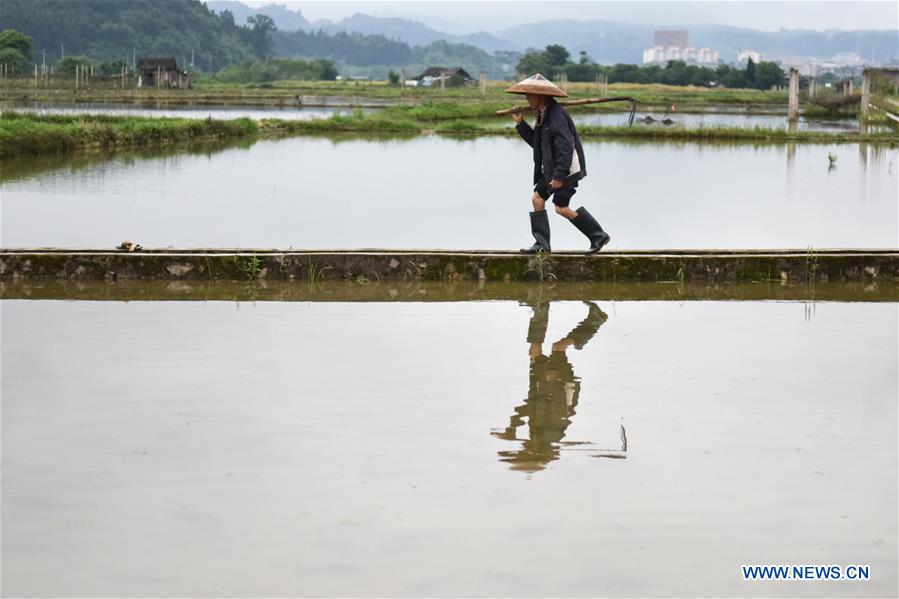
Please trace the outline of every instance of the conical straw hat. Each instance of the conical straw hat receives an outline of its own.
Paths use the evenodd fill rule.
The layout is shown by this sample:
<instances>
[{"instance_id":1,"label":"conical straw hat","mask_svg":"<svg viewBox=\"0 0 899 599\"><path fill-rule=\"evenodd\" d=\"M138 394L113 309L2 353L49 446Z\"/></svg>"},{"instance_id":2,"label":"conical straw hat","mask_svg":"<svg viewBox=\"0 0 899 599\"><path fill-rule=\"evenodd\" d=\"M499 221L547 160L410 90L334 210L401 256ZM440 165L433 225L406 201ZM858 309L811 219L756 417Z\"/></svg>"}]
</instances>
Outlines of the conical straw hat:
<instances>
[{"instance_id":1,"label":"conical straw hat","mask_svg":"<svg viewBox=\"0 0 899 599\"><path fill-rule=\"evenodd\" d=\"M559 97L567 97L567 93L562 90L544 77L538 73L504 90L508 93L541 95Z\"/></svg>"}]
</instances>

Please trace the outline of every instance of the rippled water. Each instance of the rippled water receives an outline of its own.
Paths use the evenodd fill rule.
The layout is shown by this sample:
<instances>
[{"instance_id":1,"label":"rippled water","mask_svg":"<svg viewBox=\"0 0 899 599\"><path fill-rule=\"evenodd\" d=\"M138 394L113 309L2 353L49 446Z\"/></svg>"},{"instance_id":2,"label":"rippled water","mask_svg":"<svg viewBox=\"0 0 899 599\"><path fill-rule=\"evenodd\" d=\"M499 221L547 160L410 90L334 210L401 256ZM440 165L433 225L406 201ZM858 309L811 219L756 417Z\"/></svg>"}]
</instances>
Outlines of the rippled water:
<instances>
[{"instance_id":1,"label":"rippled water","mask_svg":"<svg viewBox=\"0 0 899 599\"><path fill-rule=\"evenodd\" d=\"M2 560L4 595L291 596L295 595L710 596L892 596L897 592L897 309L895 303L640 301L582 288L579 301L565 300L566 287L518 287L517 300L451 301L447 292L421 285L372 302L348 292L299 302L2 301ZM746 583L739 570L746 563L870 564L873 579L866 582ZM437 301L400 301L408 292Z\"/></svg>"},{"instance_id":2,"label":"rippled water","mask_svg":"<svg viewBox=\"0 0 899 599\"><path fill-rule=\"evenodd\" d=\"M530 148L517 138L483 138L456 140L433 135L409 139L295 138L145 156L125 153L106 158L45 158L4 162L0 167L1 244L6 247L39 246L113 247L126 238L151 246L210 246L221 247L510 249L530 245L529 219L532 168ZM852 144L717 145L607 142L585 143L588 173L571 205L587 207L613 236L609 248L718 248L897 247L897 149L882 145ZM576 249L587 245L579 232L560 217L551 215L553 248Z\"/></svg>"}]
</instances>

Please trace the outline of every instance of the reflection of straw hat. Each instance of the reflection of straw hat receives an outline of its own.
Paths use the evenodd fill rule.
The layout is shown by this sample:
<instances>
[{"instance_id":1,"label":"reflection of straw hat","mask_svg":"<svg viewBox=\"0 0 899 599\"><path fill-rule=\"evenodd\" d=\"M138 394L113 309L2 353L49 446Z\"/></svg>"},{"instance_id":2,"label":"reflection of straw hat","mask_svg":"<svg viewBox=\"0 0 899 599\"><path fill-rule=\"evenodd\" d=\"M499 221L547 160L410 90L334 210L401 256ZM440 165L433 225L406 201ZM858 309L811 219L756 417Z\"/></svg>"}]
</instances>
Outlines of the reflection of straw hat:
<instances>
[{"instance_id":1,"label":"reflection of straw hat","mask_svg":"<svg viewBox=\"0 0 899 599\"><path fill-rule=\"evenodd\" d=\"M567 93L562 90L544 77L538 73L533 76L528 78L505 90L507 93L526 94L530 94L561 97L567 97Z\"/></svg>"}]
</instances>

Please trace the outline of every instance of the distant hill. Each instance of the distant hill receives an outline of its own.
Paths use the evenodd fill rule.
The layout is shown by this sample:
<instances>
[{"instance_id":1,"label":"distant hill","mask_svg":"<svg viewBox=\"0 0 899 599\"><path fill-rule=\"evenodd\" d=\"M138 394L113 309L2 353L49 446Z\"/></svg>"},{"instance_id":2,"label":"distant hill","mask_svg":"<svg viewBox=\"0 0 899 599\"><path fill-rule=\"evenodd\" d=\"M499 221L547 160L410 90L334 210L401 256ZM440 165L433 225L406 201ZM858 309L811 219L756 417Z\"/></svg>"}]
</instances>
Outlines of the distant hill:
<instances>
[{"instance_id":1,"label":"distant hill","mask_svg":"<svg viewBox=\"0 0 899 599\"><path fill-rule=\"evenodd\" d=\"M593 61L604 64L623 63L641 63L643 50L651 44L654 27L647 25L601 21L556 20L517 26L497 32L497 36L507 40L518 40L527 42L528 47L539 49L551 44L563 44L575 57L581 51L585 51Z\"/></svg>"},{"instance_id":2,"label":"distant hill","mask_svg":"<svg viewBox=\"0 0 899 599\"><path fill-rule=\"evenodd\" d=\"M211 0L205 5L199 0L0 0L0 29L13 28L33 37L33 58L39 61L45 49L50 65L58 61L64 48L65 56L82 54L96 60L130 62L133 51L139 56L174 56L183 66L194 53L196 67L209 70L275 55L333 59L344 74L384 74L389 69L402 69L409 73L427 66L461 66L474 75L482 69L491 77L513 76L521 52L528 48L541 49L550 44L564 44L576 61L581 50L599 64L641 63L643 50L651 44L655 26L607 21L559 20L525 24L492 33L481 32L464 35L447 34L418 21L396 18L379 18L359 13L338 22L318 21L312 23L286 5L269 5L256 10L234 0ZM856 53L866 62L885 62L899 58L899 31L824 31L785 30L770 32L716 25L682 25L689 31L691 45L719 50L723 61L733 61L741 48L763 52L768 60L796 57L827 59L839 53ZM245 25L248 17L262 14L272 18L280 30L267 34L261 26L255 30Z\"/></svg>"},{"instance_id":3,"label":"distant hill","mask_svg":"<svg viewBox=\"0 0 899 599\"><path fill-rule=\"evenodd\" d=\"M226 9L234 15L235 22L239 25L245 25L249 17L260 14L268 16L274 20L278 30L290 32L300 30L308 30L312 28L312 24L304 18L300 10L293 10L282 4L273 4L254 9L236 0L210 0L205 4L210 10L220 13Z\"/></svg>"},{"instance_id":4,"label":"distant hill","mask_svg":"<svg viewBox=\"0 0 899 599\"><path fill-rule=\"evenodd\" d=\"M227 23L211 12L198 0L2 0L0 11L0 29L11 28L31 36L35 62L39 60L45 48L49 64L56 63L63 51L67 56L83 54L97 60L130 62L134 51L139 56L174 56L181 66L190 60L192 50L198 65L205 69L216 69L229 64L251 60L255 57L250 30Z\"/></svg>"},{"instance_id":5,"label":"distant hill","mask_svg":"<svg viewBox=\"0 0 899 599\"><path fill-rule=\"evenodd\" d=\"M791 57L826 59L843 52L858 53L863 60L875 62L899 58L899 31L827 31L785 30L770 32L720 25L679 25L668 29L684 29L689 31L691 46L706 47L719 51L723 62L734 61L739 50L748 48L764 53L768 59L781 59ZM539 48L549 44L562 43L574 54L584 49L595 61L606 63L641 63L643 49L651 46L654 26L619 22L556 20L517 26L495 33L498 37L508 40L527 40L529 45Z\"/></svg>"},{"instance_id":6,"label":"distant hill","mask_svg":"<svg viewBox=\"0 0 899 599\"><path fill-rule=\"evenodd\" d=\"M331 34L321 30L309 32L299 30L294 32L276 31L273 36L275 55L284 57L313 58L324 58L334 61L343 75L369 75L379 77L385 77L388 70L403 71L410 77L419 73L429 66L459 66L475 76L482 70L494 79L513 75L515 66L522 55L514 52L493 54L471 45L454 43L438 40L428 44L411 46L403 41L391 39L383 35L370 35L354 32L350 33L341 30Z\"/></svg>"},{"instance_id":7,"label":"distant hill","mask_svg":"<svg viewBox=\"0 0 899 599\"><path fill-rule=\"evenodd\" d=\"M319 21L312 24L313 28L332 33L341 31L361 33L371 35L383 35L388 38L403 41L413 46L424 46L436 41L444 41L472 45L489 52L500 50L515 50L521 48L520 44L499 38L489 33L481 32L465 35L455 35L433 29L421 22L399 18L373 17L359 12L335 23L327 21Z\"/></svg>"},{"instance_id":8,"label":"distant hill","mask_svg":"<svg viewBox=\"0 0 899 599\"><path fill-rule=\"evenodd\" d=\"M540 49L550 44L562 44L575 55L584 50L593 60L606 64L619 63L641 63L643 50L652 45L653 32L662 26L608 21L549 20L525 24L494 32L480 32L464 35L449 34L415 20L379 17L358 13L336 22L322 20L310 23L300 13L282 5L271 5L254 10L237 1L209 0L208 6L216 10L228 5L240 25L252 14L262 13L271 16L281 30L320 30L333 34L340 32L379 35L415 46L423 46L442 40L453 43L471 45L491 53L498 51L522 51L528 48ZM769 60L793 57L828 59L839 53L857 53L864 61L881 62L899 59L899 31L823 31L787 30L768 32L723 25L683 25L667 25L664 29L685 29L689 31L691 46L708 47L719 52L723 61L734 61L740 49L751 49L764 53Z\"/></svg>"},{"instance_id":9,"label":"distant hill","mask_svg":"<svg viewBox=\"0 0 899 599\"><path fill-rule=\"evenodd\" d=\"M863 60L871 62L885 62L899 58L899 31L875 30L841 31L785 30L769 32L734 27L716 26L690 26L691 43L718 49L725 58L725 53L734 55L742 48L758 49L766 54L769 58L780 59L787 57L804 57L822 59L830 58L839 53L857 53Z\"/></svg>"}]
</instances>

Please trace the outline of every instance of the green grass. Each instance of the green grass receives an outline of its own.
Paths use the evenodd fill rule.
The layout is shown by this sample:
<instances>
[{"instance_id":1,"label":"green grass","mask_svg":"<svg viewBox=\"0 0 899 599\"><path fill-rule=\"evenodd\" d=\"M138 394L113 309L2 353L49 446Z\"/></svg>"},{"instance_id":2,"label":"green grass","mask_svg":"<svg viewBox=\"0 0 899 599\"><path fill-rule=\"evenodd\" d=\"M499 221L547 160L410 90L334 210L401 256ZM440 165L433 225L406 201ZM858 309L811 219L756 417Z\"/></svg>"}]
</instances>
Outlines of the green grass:
<instances>
[{"instance_id":1,"label":"green grass","mask_svg":"<svg viewBox=\"0 0 899 599\"><path fill-rule=\"evenodd\" d=\"M509 105L496 102L463 103L448 101L429 101L414 105L393 106L367 114L359 109L349 114L335 114L328 118L309 120L264 119L259 121L247 119L224 120L96 115L39 115L5 112L0 117L0 158L34 155L67 153L83 149L105 149L166 145L174 142L247 138L259 133L273 136L338 134L376 136L412 136L424 133L476 136L511 136L516 134L510 117L495 117L494 110ZM738 142L807 143L872 142L896 144L899 138L895 130L866 132L789 131L785 128L704 127L698 128L582 125L577 128L583 139L663 140L693 142Z\"/></svg>"},{"instance_id":2,"label":"green grass","mask_svg":"<svg viewBox=\"0 0 899 599\"><path fill-rule=\"evenodd\" d=\"M381 133L416 134L421 131L421 126L410 119L378 112L366 115L359 110L351 114L345 115L337 114L325 119L299 120L265 119L258 122L262 131L291 134L335 132L364 132Z\"/></svg>"},{"instance_id":3,"label":"green grass","mask_svg":"<svg viewBox=\"0 0 899 599\"><path fill-rule=\"evenodd\" d=\"M480 104L485 102L503 107L522 102L523 98L503 93L512 82L502 81L488 81L486 96L482 98L478 86L440 89L391 86L385 82L319 81L286 80L273 82L263 87L256 84L230 84L196 81L192 90L171 90L148 88L119 89L113 85L76 90L71 79L55 78L49 88L34 87L33 78L12 79L8 85L0 88L0 100L111 102L137 103L160 102L175 104L241 104L298 105L298 96L337 96L362 100L382 100L415 103L450 101L461 104ZM726 89L654 84L633 84L620 83L608 85L608 95L634 95L643 107L659 107L677 104L679 110L718 104L730 105L735 104L760 107L776 105L786 106L788 93L745 89ZM573 99L600 95L596 85L591 83L569 83L566 89Z\"/></svg>"},{"instance_id":4,"label":"green grass","mask_svg":"<svg viewBox=\"0 0 899 599\"><path fill-rule=\"evenodd\" d=\"M238 119L225 121L193 119L117 116L39 115L5 112L0 117L0 158L68 152L80 149L93 148L108 149L118 147L149 145L162 145L174 142L207 139L223 139L250 136L258 131L257 123L249 119Z\"/></svg>"},{"instance_id":5,"label":"green grass","mask_svg":"<svg viewBox=\"0 0 899 599\"><path fill-rule=\"evenodd\" d=\"M392 107L378 112L367 114L358 111L350 115L336 115L329 118L305 121L264 120L260 123L263 131L294 134L336 131L376 133L389 133L394 132L415 134L425 132L471 135L516 135L511 119L505 116L507 127L492 127L486 119L492 112L492 106L476 111L465 111L447 103L433 103L423 107ZM862 141L896 143L899 139L895 132L884 131L861 134L855 133L799 130L791 132L784 128L748 127L731 127L673 128L581 125L577 129L583 139L604 139L617 138L698 141L798 142L819 143L852 142ZM457 116L482 117L480 122Z\"/></svg>"}]
</instances>

